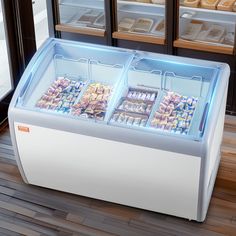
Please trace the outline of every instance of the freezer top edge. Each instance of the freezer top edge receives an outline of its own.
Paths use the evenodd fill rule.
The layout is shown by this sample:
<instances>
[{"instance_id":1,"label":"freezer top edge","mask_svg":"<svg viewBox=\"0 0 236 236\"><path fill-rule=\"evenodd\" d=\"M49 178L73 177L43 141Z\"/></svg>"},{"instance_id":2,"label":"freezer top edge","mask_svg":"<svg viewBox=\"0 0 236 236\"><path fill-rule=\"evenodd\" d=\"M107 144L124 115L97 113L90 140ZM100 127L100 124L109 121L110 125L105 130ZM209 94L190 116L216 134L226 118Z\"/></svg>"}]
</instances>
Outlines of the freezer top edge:
<instances>
[{"instance_id":1,"label":"freezer top edge","mask_svg":"<svg viewBox=\"0 0 236 236\"><path fill-rule=\"evenodd\" d=\"M27 126L36 126L41 127L73 133L114 141L138 145L155 149L158 149L186 154L198 157L203 157L204 153L204 144L201 139L197 140L191 139L188 137L182 137L179 135L173 135L163 134L163 132L147 132L143 130L121 127L99 123L93 122L89 122L85 120L69 119L64 117L60 117L46 114L39 114L36 112L30 112L15 108L10 113L10 117L11 125L20 124Z\"/></svg>"}]
</instances>

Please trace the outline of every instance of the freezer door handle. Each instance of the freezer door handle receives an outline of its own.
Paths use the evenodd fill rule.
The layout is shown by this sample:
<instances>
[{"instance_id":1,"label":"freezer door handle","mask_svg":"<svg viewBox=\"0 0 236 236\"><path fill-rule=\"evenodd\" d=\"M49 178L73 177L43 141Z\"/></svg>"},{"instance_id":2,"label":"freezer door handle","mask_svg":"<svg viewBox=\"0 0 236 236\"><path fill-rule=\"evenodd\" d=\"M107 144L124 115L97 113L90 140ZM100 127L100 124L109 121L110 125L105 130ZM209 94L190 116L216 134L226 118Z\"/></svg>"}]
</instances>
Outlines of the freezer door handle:
<instances>
[{"instance_id":1,"label":"freezer door handle","mask_svg":"<svg viewBox=\"0 0 236 236\"><path fill-rule=\"evenodd\" d=\"M26 81L21 91L20 90L20 95L19 95L17 103L22 105L23 101L22 101L28 87L31 81L32 77L32 72L29 76L28 80Z\"/></svg>"},{"instance_id":2,"label":"freezer door handle","mask_svg":"<svg viewBox=\"0 0 236 236\"><path fill-rule=\"evenodd\" d=\"M209 103L206 103L202 117L199 127L199 131L202 133L204 130L205 125L206 121L206 119L208 111Z\"/></svg>"}]
</instances>

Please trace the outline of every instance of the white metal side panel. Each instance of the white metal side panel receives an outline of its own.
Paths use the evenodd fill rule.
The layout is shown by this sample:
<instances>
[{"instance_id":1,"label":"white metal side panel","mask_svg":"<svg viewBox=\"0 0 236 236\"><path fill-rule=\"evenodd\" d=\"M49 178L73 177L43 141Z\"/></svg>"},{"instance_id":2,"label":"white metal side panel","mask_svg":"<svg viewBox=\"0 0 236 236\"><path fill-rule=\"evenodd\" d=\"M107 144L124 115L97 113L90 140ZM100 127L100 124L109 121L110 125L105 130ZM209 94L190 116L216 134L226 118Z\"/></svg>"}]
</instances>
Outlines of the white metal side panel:
<instances>
[{"instance_id":1,"label":"white metal side panel","mask_svg":"<svg viewBox=\"0 0 236 236\"><path fill-rule=\"evenodd\" d=\"M173 215L184 217L190 219L196 219L197 211L200 165L200 158L192 156L159 150L108 140L77 134L35 126L25 124L15 123L15 130L18 150L26 177L31 184L42 186L109 201Z\"/></svg>"}]
</instances>

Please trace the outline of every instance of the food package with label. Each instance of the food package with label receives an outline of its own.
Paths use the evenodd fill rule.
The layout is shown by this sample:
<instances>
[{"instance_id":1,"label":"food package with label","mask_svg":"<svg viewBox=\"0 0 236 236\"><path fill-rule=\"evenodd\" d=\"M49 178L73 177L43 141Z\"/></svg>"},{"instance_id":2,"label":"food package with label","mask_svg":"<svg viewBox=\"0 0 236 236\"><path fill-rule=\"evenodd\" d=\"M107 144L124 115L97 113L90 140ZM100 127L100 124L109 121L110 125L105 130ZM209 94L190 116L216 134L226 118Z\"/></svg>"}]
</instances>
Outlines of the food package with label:
<instances>
[{"instance_id":1,"label":"food package with label","mask_svg":"<svg viewBox=\"0 0 236 236\"><path fill-rule=\"evenodd\" d=\"M198 101L197 97L188 96L184 96L174 92L170 91L169 90L163 98L160 104L158 109L155 113L150 125L154 128L168 132L186 135L189 131L191 127L191 123L197 106Z\"/></svg>"},{"instance_id":2,"label":"food package with label","mask_svg":"<svg viewBox=\"0 0 236 236\"><path fill-rule=\"evenodd\" d=\"M127 18L122 18L119 23L118 26L118 31L130 31L135 22L135 19L129 18L125 17Z\"/></svg>"},{"instance_id":3,"label":"food package with label","mask_svg":"<svg viewBox=\"0 0 236 236\"><path fill-rule=\"evenodd\" d=\"M114 112L111 118L110 122L113 123L125 125L130 125L144 127L146 124L150 115L155 101L158 93L155 91L146 90L133 88L129 88L129 89L126 95L120 99L119 103Z\"/></svg>"},{"instance_id":4,"label":"food package with label","mask_svg":"<svg viewBox=\"0 0 236 236\"><path fill-rule=\"evenodd\" d=\"M73 105L71 113L75 116L81 116L81 117L93 119L98 120L104 120L108 103L110 99L112 92L113 88L109 85L106 85L101 83L90 83L85 92L78 102L74 105Z\"/></svg>"},{"instance_id":5,"label":"food package with label","mask_svg":"<svg viewBox=\"0 0 236 236\"><path fill-rule=\"evenodd\" d=\"M150 30L153 24L153 20L152 19L144 18L141 18L137 19L133 26L131 31L135 32L144 33L148 33Z\"/></svg>"},{"instance_id":6,"label":"food package with label","mask_svg":"<svg viewBox=\"0 0 236 236\"><path fill-rule=\"evenodd\" d=\"M165 4L165 0L152 0L150 1L154 4L159 4L164 5Z\"/></svg>"},{"instance_id":7,"label":"food package with label","mask_svg":"<svg viewBox=\"0 0 236 236\"><path fill-rule=\"evenodd\" d=\"M181 36L181 38L188 40L195 40L200 32L202 28L203 24L201 21L192 20L188 25L185 31L184 32Z\"/></svg>"},{"instance_id":8,"label":"food package with label","mask_svg":"<svg viewBox=\"0 0 236 236\"><path fill-rule=\"evenodd\" d=\"M223 41L223 37L225 33L225 27L220 25L214 25L216 24L212 25L211 25L208 31L207 31L205 40L211 42L217 43L221 43Z\"/></svg>"},{"instance_id":9,"label":"food package with label","mask_svg":"<svg viewBox=\"0 0 236 236\"><path fill-rule=\"evenodd\" d=\"M203 8L212 9L216 9L217 6L220 0L201 0L201 7Z\"/></svg>"},{"instance_id":10,"label":"food package with label","mask_svg":"<svg viewBox=\"0 0 236 236\"><path fill-rule=\"evenodd\" d=\"M235 0L221 0L217 6L217 9L219 10L228 11L232 11L233 9L233 5L234 7Z\"/></svg>"},{"instance_id":11,"label":"food package with label","mask_svg":"<svg viewBox=\"0 0 236 236\"><path fill-rule=\"evenodd\" d=\"M200 0L184 0L183 5L189 7L198 7L200 2Z\"/></svg>"},{"instance_id":12,"label":"food package with label","mask_svg":"<svg viewBox=\"0 0 236 236\"><path fill-rule=\"evenodd\" d=\"M56 79L47 90L41 97L37 102L35 106L38 108L43 109L59 112L65 113L69 113L72 107L76 101L79 95L85 84L86 83L81 80L76 80L61 76Z\"/></svg>"}]
</instances>

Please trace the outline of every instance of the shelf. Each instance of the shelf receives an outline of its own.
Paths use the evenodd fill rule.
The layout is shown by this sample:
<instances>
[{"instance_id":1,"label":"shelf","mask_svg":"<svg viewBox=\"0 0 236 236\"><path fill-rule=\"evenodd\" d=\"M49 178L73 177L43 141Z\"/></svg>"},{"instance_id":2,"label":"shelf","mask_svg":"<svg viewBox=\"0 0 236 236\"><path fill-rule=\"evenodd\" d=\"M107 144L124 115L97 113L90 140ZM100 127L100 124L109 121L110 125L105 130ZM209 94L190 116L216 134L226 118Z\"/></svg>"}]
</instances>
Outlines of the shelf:
<instances>
[{"instance_id":1,"label":"shelf","mask_svg":"<svg viewBox=\"0 0 236 236\"><path fill-rule=\"evenodd\" d=\"M147 3L133 1L129 1L119 0L116 2L119 4L125 4L137 6L152 7L161 8L165 8L165 4L161 4Z\"/></svg>"},{"instance_id":2,"label":"shelf","mask_svg":"<svg viewBox=\"0 0 236 236\"><path fill-rule=\"evenodd\" d=\"M104 37L106 33L106 31L102 29L91 28L85 27L74 27L64 24L59 24L55 26L55 29L58 31L74 33L82 34L87 35L102 37Z\"/></svg>"},{"instance_id":3,"label":"shelf","mask_svg":"<svg viewBox=\"0 0 236 236\"><path fill-rule=\"evenodd\" d=\"M104 1L102 0L92 1L84 0L79 2L77 1L60 1L62 2L58 5L64 6L67 6L87 8L104 9ZM97 5L96 3L97 1Z\"/></svg>"},{"instance_id":4,"label":"shelf","mask_svg":"<svg viewBox=\"0 0 236 236\"><path fill-rule=\"evenodd\" d=\"M218 53L230 55L232 55L234 54L234 50L233 46L215 45L208 43L192 41L182 40L184 39L179 39L174 41L174 47L184 48L189 49L197 50L209 52Z\"/></svg>"},{"instance_id":5,"label":"shelf","mask_svg":"<svg viewBox=\"0 0 236 236\"><path fill-rule=\"evenodd\" d=\"M160 37L152 35L137 34L133 33L119 32L115 32L112 34L113 38L127 40L141 42L150 43L154 44L165 45L166 41L164 37Z\"/></svg>"},{"instance_id":6,"label":"shelf","mask_svg":"<svg viewBox=\"0 0 236 236\"><path fill-rule=\"evenodd\" d=\"M190 11L194 11L203 12L207 14L210 13L227 15L234 16L236 17L236 12L228 11L217 10L202 8L199 7L195 8L191 7L181 6L180 8L181 12L183 10Z\"/></svg>"}]
</instances>

